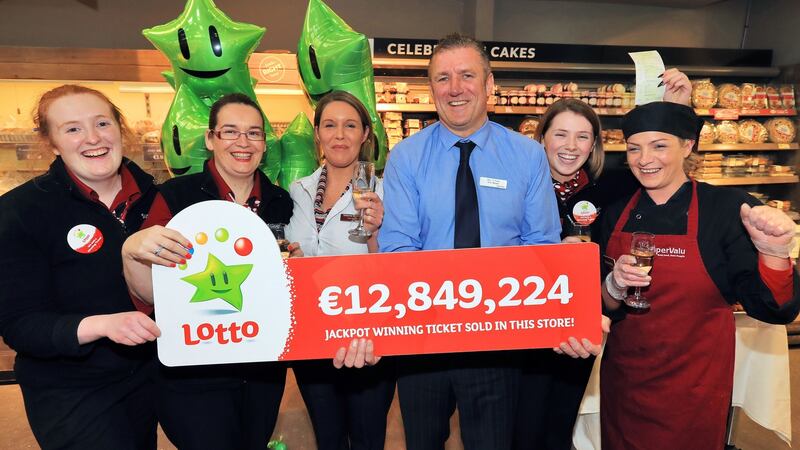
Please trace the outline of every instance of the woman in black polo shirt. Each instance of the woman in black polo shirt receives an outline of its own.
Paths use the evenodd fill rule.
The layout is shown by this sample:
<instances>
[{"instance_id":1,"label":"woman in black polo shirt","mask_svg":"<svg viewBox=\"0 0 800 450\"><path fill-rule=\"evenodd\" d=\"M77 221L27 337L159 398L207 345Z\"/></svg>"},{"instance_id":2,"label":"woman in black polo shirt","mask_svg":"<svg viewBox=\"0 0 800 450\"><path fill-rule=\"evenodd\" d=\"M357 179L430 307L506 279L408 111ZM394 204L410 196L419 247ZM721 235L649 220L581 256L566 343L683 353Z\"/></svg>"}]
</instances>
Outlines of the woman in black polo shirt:
<instances>
[{"instance_id":1,"label":"woman in black polo shirt","mask_svg":"<svg viewBox=\"0 0 800 450\"><path fill-rule=\"evenodd\" d=\"M191 242L176 231L164 227L175 214L192 205L207 200L227 200L249 208L266 223L288 223L292 213L292 200L286 191L270 182L258 168L265 150L263 113L256 102L243 94L229 94L217 101L211 108L205 144L214 156L205 163L203 172L170 180L160 187L144 229L127 240L122 251L126 277L134 293L146 303L152 304L152 287L151 264L176 265L190 257ZM160 422L169 439L180 449L263 449L271 436L277 417L285 382L286 368L285 363L259 363L168 368L160 365L158 382L159 394L157 399Z\"/></svg>"},{"instance_id":2,"label":"woman in black polo shirt","mask_svg":"<svg viewBox=\"0 0 800 450\"><path fill-rule=\"evenodd\" d=\"M123 144L130 135L120 111L100 92L77 85L65 85L44 93L37 106L35 121L43 144L57 156L48 172L1 196L0 202L0 335L17 354L15 368L31 429L42 448L75 448L154 449L156 444L156 422L152 399L151 371L154 339L160 334L152 319L134 309L124 280L119 253L125 239L139 228L156 194L152 178L123 156Z\"/></svg>"}]
</instances>

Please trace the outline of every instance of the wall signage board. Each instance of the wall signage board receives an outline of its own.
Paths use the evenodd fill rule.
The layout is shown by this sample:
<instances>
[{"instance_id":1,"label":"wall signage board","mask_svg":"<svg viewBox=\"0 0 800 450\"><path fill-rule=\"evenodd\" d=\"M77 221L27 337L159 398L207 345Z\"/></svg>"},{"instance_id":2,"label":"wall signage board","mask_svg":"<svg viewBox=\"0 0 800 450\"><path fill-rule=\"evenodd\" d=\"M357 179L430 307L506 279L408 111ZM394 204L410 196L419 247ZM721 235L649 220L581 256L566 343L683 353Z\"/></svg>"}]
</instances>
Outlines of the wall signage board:
<instances>
[{"instance_id":1,"label":"wall signage board","mask_svg":"<svg viewBox=\"0 0 800 450\"><path fill-rule=\"evenodd\" d=\"M603 45L583 45L540 43L525 43L486 41L484 43L492 61L580 63L605 64L630 64L629 52L656 50L669 65L752 67L770 67L772 62L772 50L746 49L716 49L665 47L617 46ZM438 40L427 39L380 38L373 38L373 57L385 58L428 59Z\"/></svg>"}]
</instances>

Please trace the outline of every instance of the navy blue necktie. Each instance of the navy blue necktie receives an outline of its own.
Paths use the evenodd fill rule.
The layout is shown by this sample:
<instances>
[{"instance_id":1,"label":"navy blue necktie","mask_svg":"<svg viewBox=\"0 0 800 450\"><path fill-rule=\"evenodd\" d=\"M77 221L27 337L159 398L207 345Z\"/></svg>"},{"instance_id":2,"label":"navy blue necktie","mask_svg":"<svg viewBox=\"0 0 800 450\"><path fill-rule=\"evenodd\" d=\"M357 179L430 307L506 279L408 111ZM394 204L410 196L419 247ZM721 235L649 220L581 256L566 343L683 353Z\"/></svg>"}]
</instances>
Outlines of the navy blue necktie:
<instances>
[{"instance_id":1,"label":"navy blue necktie","mask_svg":"<svg viewBox=\"0 0 800 450\"><path fill-rule=\"evenodd\" d=\"M480 227L477 194L473 174L469 165L469 158L476 144L470 141L458 142L454 145L460 149L460 160L456 178L455 195L455 215L454 248L473 248L481 246L480 237Z\"/></svg>"}]
</instances>

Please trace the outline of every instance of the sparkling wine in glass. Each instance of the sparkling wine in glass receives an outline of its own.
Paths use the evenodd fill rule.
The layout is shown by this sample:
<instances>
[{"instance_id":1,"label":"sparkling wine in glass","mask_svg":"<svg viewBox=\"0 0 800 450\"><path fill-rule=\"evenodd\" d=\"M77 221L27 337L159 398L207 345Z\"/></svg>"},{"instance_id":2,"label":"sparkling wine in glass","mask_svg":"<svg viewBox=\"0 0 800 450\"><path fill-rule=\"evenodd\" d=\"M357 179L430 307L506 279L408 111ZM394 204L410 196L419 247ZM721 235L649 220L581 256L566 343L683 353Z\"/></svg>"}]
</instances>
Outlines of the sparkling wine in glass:
<instances>
[{"instance_id":1,"label":"sparkling wine in glass","mask_svg":"<svg viewBox=\"0 0 800 450\"><path fill-rule=\"evenodd\" d=\"M288 248L290 243L285 236L285 228L286 224L280 223L271 223L267 226L272 232L275 238L279 248L282 258L286 259L289 258L290 252Z\"/></svg>"},{"instance_id":2,"label":"sparkling wine in glass","mask_svg":"<svg viewBox=\"0 0 800 450\"><path fill-rule=\"evenodd\" d=\"M634 232L632 236L631 247L631 253L635 259L634 266L642 269L645 273L649 273L652 269L654 257L656 252L655 241L655 235L645 232ZM640 287L636 287L633 295L627 297L625 300L626 305L637 310L644 310L649 308L650 304L642 293Z\"/></svg>"},{"instance_id":3,"label":"sparkling wine in glass","mask_svg":"<svg viewBox=\"0 0 800 450\"><path fill-rule=\"evenodd\" d=\"M359 161L354 168L351 187L352 195L354 202L359 199L365 194L369 192L374 192L376 184L375 167L373 162ZM355 228L349 230L349 235L364 238L368 238L373 234L364 228L363 215L363 211L358 209L359 223Z\"/></svg>"}]
</instances>

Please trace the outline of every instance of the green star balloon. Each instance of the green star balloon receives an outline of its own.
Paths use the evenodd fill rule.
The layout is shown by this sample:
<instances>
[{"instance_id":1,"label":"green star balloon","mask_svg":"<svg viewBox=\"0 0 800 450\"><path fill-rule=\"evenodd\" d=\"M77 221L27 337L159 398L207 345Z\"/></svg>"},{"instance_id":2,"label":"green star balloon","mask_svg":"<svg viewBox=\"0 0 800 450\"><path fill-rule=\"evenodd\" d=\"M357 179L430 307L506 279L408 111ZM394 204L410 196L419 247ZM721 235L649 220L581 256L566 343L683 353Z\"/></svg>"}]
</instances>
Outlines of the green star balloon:
<instances>
[{"instance_id":1,"label":"green star balloon","mask_svg":"<svg viewBox=\"0 0 800 450\"><path fill-rule=\"evenodd\" d=\"M226 265L214 255L209 253L206 268L201 272L181 278L182 280L195 286L196 290L189 303L203 302L216 299L221 299L240 311L242 310L243 300L241 289L241 285L248 277L252 269L253 264Z\"/></svg>"},{"instance_id":2,"label":"green star balloon","mask_svg":"<svg viewBox=\"0 0 800 450\"><path fill-rule=\"evenodd\" d=\"M250 54L255 50L265 31L263 27L233 21L214 5L213 0L188 0L181 15L171 22L143 30L144 36L169 59L173 70L163 74L167 80L176 90L176 95L162 129L162 146L168 168L173 176L202 171L203 160L199 155L206 154L202 139L198 141L196 137L203 134L207 128L210 105L227 93L240 92L256 100L253 84L247 64ZM268 152L275 152L280 162L280 149L279 142L269 122L265 119Z\"/></svg>"},{"instance_id":3,"label":"green star balloon","mask_svg":"<svg viewBox=\"0 0 800 450\"><path fill-rule=\"evenodd\" d=\"M365 106L369 112L372 126L377 138L377 144L373 158L377 169L381 170L385 165L388 148L387 136L377 111L374 84L374 75L368 40L365 35L355 31L320 0L309 0L308 9L298 45L298 68L306 91L314 105L325 94L333 90L344 90L356 96Z\"/></svg>"},{"instance_id":4,"label":"green star balloon","mask_svg":"<svg viewBox=\"0 0 800 450\"><path fill-rule=\"evenodd\" d=\"M314 140L314 131L313 126L305 114L300 111L281 136L281 145L283 153L279 183L286 190L292 182L298 179L309 175L315 171L319 166L318 152Z\"/></svg>"},{"instance_id":5,"label":"green star balloon","mask_svg":"<svg viewBox=\"0 0 800 450\"><path fill-rule=\"evenodd\" d=\"M167 167L172 177L202 171L203 163L210 157L210 152L206 149L204 137L208 127L208 120L209 108L184 84L178 89L165 121L162 127L161 140L161 145Z\"/></svg>"}]
</instances>

